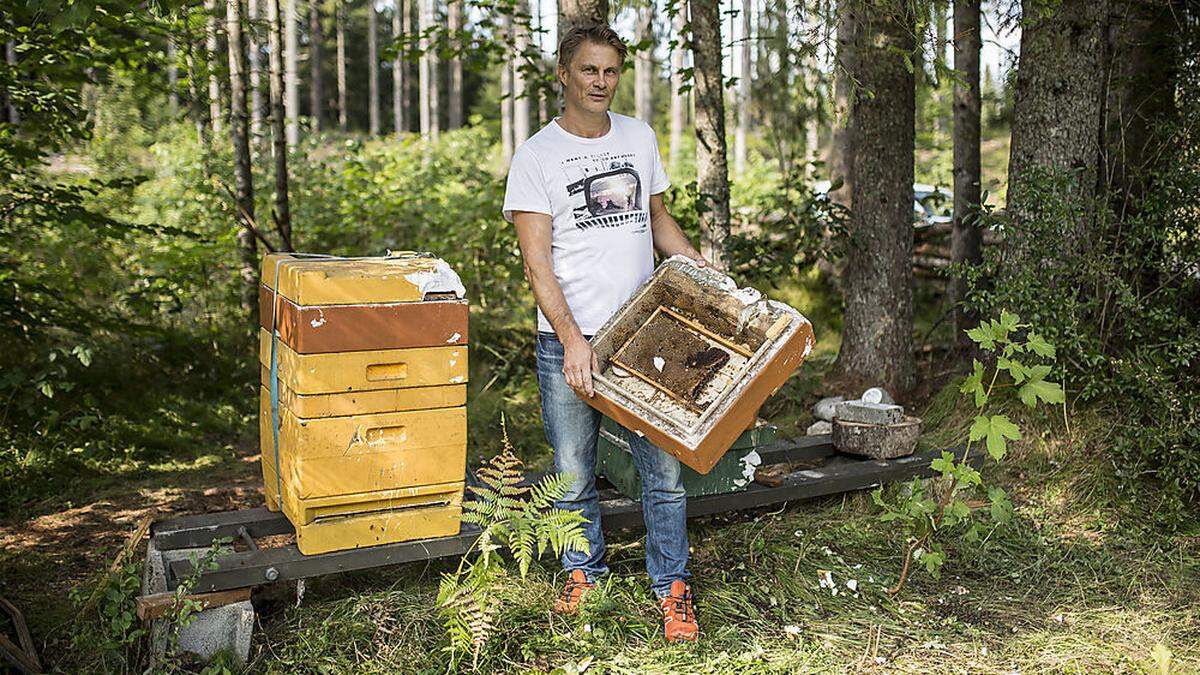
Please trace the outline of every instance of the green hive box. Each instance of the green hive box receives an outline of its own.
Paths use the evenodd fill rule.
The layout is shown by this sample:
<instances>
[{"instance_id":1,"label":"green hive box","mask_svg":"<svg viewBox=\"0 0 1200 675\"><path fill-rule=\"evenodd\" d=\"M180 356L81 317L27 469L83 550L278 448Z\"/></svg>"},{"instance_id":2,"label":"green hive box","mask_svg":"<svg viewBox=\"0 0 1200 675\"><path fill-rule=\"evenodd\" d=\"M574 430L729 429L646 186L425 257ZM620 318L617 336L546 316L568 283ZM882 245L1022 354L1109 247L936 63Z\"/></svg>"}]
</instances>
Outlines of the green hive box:
<instances>
[{"instance_id":1,"label":"green hive box","mask_svg":"<svg viewBox=\"0 0 1200 675\"><path fill-rule=\"evenodd\" d=\"M707 474L701 474L686 466L682 466L682 480L687 494L692 497L743 491L753 480L753 468L757 466L759 460L756 449L774 442L777 435L777 428L760 420L753 429L746 430ZM606 478L620 493L634 500L641 499L641 480L635 467L632 455L625 437L626 431L607 417L603 417L597 447L596 473Z\"/></svg>"}]
</instances>

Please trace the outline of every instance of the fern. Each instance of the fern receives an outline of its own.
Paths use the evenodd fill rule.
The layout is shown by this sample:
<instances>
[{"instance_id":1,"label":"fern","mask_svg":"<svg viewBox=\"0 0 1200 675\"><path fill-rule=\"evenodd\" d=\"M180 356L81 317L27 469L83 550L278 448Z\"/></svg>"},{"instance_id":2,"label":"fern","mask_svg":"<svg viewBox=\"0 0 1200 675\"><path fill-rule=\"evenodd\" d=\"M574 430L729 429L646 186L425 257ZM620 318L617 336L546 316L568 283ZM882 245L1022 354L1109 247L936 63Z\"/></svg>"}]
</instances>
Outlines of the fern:
<instances>
[{"instance_id":1,"label":"fern","mask_svg":"<svg viewBox=\"0 0 1200 675\"><path fill-rule=\"evenodd\" d=\"M479 526L482 533L464 556L455 572L443 575L437 600L447 633L452 668L464 654L471 654L472 669L477 669L480 654L495 631L501 603L495 590L504 574L503 558L496 553L507 546L522 579L526 577L531 564L548 549L559 555L568 550L588 552L589 546L582 526L587 522L581 513L555 508L553 503L567 493L575 478L569 474L548 474L532 486L524 486L523 464L515 455L502 417L502 451L476 472L482 485L469 487L475 498L464 502L462 521Z\"/></svg>"}]
</instances>

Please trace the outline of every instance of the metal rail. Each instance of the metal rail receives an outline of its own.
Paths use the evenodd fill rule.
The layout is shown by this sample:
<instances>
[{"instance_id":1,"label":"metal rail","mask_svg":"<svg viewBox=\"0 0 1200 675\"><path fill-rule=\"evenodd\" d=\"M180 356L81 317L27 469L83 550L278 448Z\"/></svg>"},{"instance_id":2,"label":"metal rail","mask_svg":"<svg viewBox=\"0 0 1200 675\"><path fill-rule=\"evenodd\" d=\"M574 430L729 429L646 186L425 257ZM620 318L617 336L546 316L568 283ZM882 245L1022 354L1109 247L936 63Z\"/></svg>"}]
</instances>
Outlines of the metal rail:
<instances>
[{"instance_id":1,"label":"metal rail","mask_svg":"<svg viewBox=\"0 0 1200 675\"><path fill-rule=\"evenodd\" d=\"M865 489L914 477L931 475L930 462L940 455L940 449L893 460L861 460L834 454L828 435L777 442L760 451L764 465L828 458L821 467L796 471L781 477L779 486L749 485L744 491L688 498L688 517L694 517L779 504ZM304 556L294 544L275 548L248 547L246 551L235 551L218 559L215 568L202 572L191 593L205 593L390 565L463 555L478 537L479 528L465 524L459 535ZM187 516L158 523L151 529L155 544L161 550L210 546L214 540L222 538L254 538L295 532L283 514L257 508L246 510ZM640 504L607 489L601 492L601 514L606 531L643 527ZM172 589L195 572L190 560L177 560L168 565L167 583ZM972 455L972 463L981 464L983 455Z\"/></svg>"}]
</instances>

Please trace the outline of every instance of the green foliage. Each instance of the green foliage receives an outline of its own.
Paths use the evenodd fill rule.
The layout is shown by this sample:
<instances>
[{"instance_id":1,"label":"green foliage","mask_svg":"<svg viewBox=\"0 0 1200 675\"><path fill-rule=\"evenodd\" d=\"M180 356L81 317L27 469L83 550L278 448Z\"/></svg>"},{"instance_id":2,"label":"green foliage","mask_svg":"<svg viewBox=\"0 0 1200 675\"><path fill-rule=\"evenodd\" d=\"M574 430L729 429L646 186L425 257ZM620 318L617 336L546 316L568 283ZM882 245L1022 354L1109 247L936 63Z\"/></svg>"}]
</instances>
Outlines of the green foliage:
<instances>
[{"instance_id":1,"label":"green foliage","mask_svg":"<svg viewBox=\"0 0 1200 675\"><path fill-rule=\"evenodd\" d=\"M498 550L508 547L522 580L526 577L533 562L548 550L559 556L565 551L588 551L588 543L582 528L587 521L580 513L555 508L553 503L568 491L575 478L569 474L549 474L532 486L522 486L522 464L513 453L506 426L502 417L503 449L476 473L482 484L470 486L474 498L464 502L462 521L482 528L479 537L471 546L479 555L465 554L455 573L443 575L439 589L438 601L450 641L449 649L453 662L468 652L472 658L472 670L477 669L480 652L497 629L495 618L501 609L495 587L506 576Z\"/></svg>"},{"instance_id":2,"label":"green foliage","mask_svg":"<svg viewBox=\"0 0 1200 675\"><path fill-rule=\"evenodd\" d=\"M981 526L974 515L985 505L994 527L1006 523L1012 518L1012 505L1002 487L985 485L981 473L970 464L971 449L982 442L988 455L997 463L1006 456L1009 441L1021 440L1021 430L1006 414L989 412L999 405L1004 392L1017 397L1026 407L1035 408L1039 402L1050 405L1064 404L1065 398L1061 384L1044 379L1052 372L1056 348L1011 312L1002 311L997 319L983 321L979 326L966 332L970 339L995 360L990 369L977 359L970 374L963 379L958 391L971 401L976 410L961 456L946 450L930 464L942 484L939 497L927 494L922 479L915 479L908 485L908 494L893 504L884 498L882 487L872 494L873 502L883 510L882 520L899 524L908 532L909 540L899 581L890 592L894 594L903 587L912 563L917 562L935 579L948 556L943 544L951 532L958 532L968 541L978 540Z\"/></svg>"}]
</instances>

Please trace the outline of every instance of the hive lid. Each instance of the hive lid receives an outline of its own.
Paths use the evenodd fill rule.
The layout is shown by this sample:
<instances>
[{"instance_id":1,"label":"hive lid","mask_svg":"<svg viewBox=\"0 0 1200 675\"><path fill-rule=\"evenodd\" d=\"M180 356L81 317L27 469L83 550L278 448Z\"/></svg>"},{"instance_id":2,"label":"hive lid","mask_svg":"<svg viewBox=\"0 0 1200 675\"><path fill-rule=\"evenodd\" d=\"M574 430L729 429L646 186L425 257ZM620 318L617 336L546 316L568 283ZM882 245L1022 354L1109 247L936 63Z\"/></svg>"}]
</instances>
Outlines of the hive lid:
<instances>
[{"instance_id":1,"label":"hive lid","mask_svg":"<svg viewBox=\"0 0 1200 675\"><path fill-rule=\"evenodd\" d=\"M318 305L368 304L421 301L429 294L452 294L459 298L465 297L465 289L458 275L445 261L426 253L405 252L386 256L363 258L331 258L307 257L303 254L271 253L264 256L261 271L262 284L275 291L277 274L279 280L278 293L300 306Z\"/></svg>"}]
</instances>

